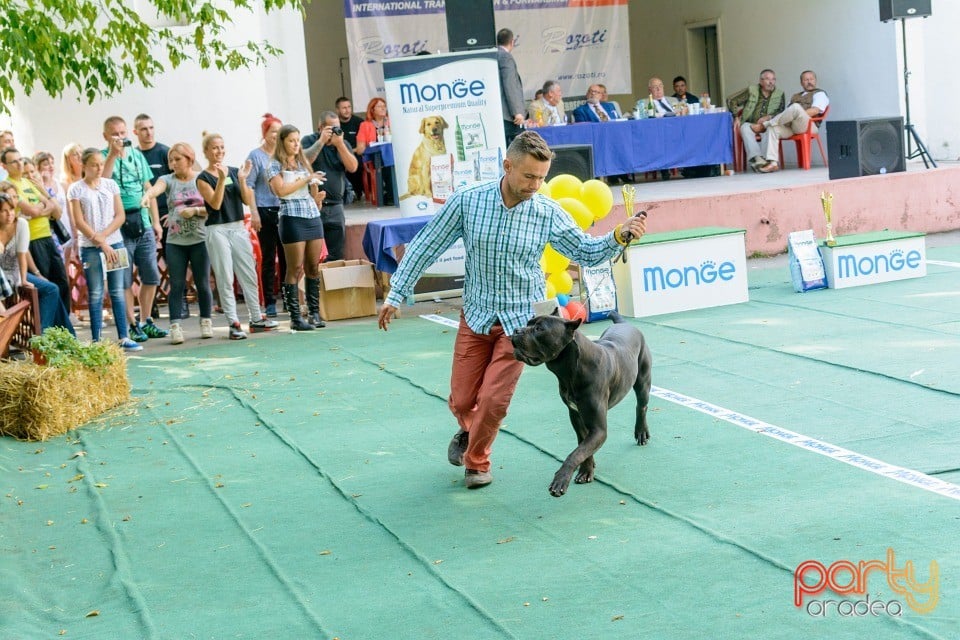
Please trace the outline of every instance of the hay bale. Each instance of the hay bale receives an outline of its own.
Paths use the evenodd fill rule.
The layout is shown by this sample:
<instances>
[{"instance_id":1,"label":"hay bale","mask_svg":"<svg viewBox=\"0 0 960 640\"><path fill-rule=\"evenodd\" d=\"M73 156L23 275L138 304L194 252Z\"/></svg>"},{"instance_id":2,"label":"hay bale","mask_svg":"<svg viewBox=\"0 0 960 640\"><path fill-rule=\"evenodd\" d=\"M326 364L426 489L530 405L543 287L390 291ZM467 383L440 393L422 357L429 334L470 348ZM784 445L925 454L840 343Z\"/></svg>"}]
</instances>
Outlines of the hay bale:
<instances>
[{"instance_id":1,"label":"hay bale","mask_svg":"<svg viewBox=\"0 0 960 640\"><path fill-rule=\"evenodd\" d=\"M130 384L127 377L125 360L118 347L110 345L116 356L112 363L96 368L85 367L79 364L65 367L42 366L31 363L0 362L0 435L7 435L26 440L43 440L62 434L87 422L103 412L126 402L130 396Z\"/></svg>"}]
</instances>

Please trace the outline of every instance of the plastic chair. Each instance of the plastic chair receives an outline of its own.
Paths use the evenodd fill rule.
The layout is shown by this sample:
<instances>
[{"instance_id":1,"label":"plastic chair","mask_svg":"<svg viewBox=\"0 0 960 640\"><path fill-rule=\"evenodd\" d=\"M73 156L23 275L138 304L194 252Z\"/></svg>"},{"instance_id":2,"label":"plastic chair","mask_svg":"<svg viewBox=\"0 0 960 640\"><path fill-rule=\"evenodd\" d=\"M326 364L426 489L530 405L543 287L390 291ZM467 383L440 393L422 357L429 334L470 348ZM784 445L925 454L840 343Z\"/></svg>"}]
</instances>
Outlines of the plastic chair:
<instances>
[{"instance_id":1,"label":"plastic chair","mask_svg":"<svg viewBox=\"0 0 960 640\"><path fill-rule=\"evenodd\" d=\"M362 171L363 169L363 187L364 195L371 206L379 207L378 188L377 190L379 176L374 162L366 159L363 163Z\"/></svg>"},{"instance_id":2,"label":"plastic chair","mask_svg":"<svg viewBox=\"0 0 960 640\"><path fill-rule=\"evenodd\" d=\"M780 148L781 168L783 165L783 143L786 141L794 141L796 144L796 150L799 167L805 170L811 169L812 141L816 139L824 166L828 166L828 162L822 144L819 125L825 120L830 110L829 105L819 117L811 117L805 131L787 138L781 138L779 141ZM813 125L817 125L817 131L813 132Z\"/></svg>"}]
</instances>

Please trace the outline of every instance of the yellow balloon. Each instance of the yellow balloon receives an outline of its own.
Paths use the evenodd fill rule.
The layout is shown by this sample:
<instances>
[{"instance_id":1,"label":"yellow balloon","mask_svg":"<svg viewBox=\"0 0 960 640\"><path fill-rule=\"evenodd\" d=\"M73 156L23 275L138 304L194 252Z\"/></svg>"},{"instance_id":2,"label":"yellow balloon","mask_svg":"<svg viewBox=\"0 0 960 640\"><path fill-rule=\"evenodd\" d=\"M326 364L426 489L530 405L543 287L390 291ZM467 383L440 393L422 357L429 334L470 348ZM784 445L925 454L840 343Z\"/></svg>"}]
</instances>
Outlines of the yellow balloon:
<instances>
[{"instance_id":1,"label":"yellow balloon","mask_svg":"<svg viewBox=\"0 0 960 640\"><path fill-rule=\"evenodd\" d=\"M545 300L549 300L555 298L557 294L556 289L553 283L548 280L545 287Z\"/></svg>"},{"instance_id":2,"label":"yellow balloon","mask_svg":"<svg viewBox=\"0 0 960 640\"><path fill-rule=\"evenodd\" d=\"M612 191L608 185L599 180L592 179L584 182L581 188L580 197L581 202L590 210L595 220L599 220L605 217L609 213L612 208L614 199Z\"/></svg>"},{"instance_id":3,"label":"yellow balloon","mask_svg":"<svg viewBox=\"0 0 960 640\"><path fill-rule=\"evenodd\" d=\"M548 181L543 181L540 187L536 192L550 198L552 197L551 191Z\"/></svg>"},{"instance_id":4,"label":"yellow balloon","mask_svg":"<svg viewBox=\"0 0 960 640\"><path fill-rule=\"evenodd\" d=\"M579 178L570 174L561 174L556 176L549 181L549 186L552 198L558 201L563 198L579 198L582 184Z\"/></svg>"},{"instance_id":5,"label":"yellow balloon","mask_svg":"<svg viewBox=\"0 0 960 640\"><path fill-rule=\"evenodd\" d=\"M548 242L540 261L541 268L546 274L554 273L565 270L570 265L570 259L556 251Z\"/></svg>"},{"instance_id":6,"label":"yellow balloon","mask_svg":"<svg viewBox=\"0 0 960 640\"><path fill-rule=\"evenodd\" d=\"M556 294L568 294L572 291L573 285L573 281L571 275L566 271L560 271L550 275L547 280L548 285L552 284L555 290Z\"/></svg>"},{"instance_id":7,"label":"yellow balloon","mask_svg":"<svg viewBox=\"0 0 960 640\"><path fill-rule=\"evenodd\" d=\"M584 230L590 227L594 221L594 217L586 205L576 198L562 198L557 201L560 206L570 214L577 225Z\"/></svg>"}]
</instances>

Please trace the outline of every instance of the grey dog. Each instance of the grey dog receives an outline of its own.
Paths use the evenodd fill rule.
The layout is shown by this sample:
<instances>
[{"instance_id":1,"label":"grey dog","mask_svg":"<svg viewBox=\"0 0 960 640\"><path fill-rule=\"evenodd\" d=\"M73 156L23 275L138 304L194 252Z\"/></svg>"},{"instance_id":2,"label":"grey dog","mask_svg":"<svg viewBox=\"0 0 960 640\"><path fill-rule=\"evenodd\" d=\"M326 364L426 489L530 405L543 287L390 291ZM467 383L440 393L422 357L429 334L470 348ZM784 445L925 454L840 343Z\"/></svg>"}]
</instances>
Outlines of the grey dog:
<instances>
[{"instance_id":1,"label":"grey dog","mask_svg":"<svg viewBox=\"0 0 960 640\"><path fill-rule=\"evenodd\" d=\"M538 315L511 336L515 358L531 366L545 364L558 378L560 395L566 406L579 443L557 471L549 488L551 495L558 497L565 494L575 469L580 468L575 481L579 484L591 482L594 478L595 467L594 454L605 441L607 434L607 411L622 400L632 387L637 400L634 436L639 445L645 445L649 438L646 416L651 386L652 356L642 333L614 312L610 314L614 324L605 330L595 343L578 331L581 320L566 320L556 315Z\"/></svg>"}]
</instances>

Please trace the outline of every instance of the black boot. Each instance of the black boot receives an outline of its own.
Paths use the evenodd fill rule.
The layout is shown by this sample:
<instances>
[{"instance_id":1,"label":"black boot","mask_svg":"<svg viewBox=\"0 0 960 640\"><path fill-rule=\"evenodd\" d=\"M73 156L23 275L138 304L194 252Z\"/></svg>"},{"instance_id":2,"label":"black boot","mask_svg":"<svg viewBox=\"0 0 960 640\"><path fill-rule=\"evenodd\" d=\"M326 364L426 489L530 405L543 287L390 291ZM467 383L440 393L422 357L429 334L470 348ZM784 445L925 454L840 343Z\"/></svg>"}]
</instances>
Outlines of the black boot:
<instances>
[{"instance_id":1,"label":"black boot","mask_svg":"<svg viewBox=\"0 0 960 640\"><path fill-rule=\"evenodd\" d=\"M322 328L326 326L325 322L321 319L319 314L320 296L320 282L319 278L305 278L306 290L306 298L308 309L308 322L317 328Z\"/></svg>"},{"instance_id":2,"label":"black boot","mask_svg":"<svg viewBox=\"0 0 960 640\"><path fill-rule=\"evenodd\" d=\"M283 296L286 307L290 313L290 330L301 331L313 330L314 327L303 319L300 313L299 296L299 291L296 284L283 283Z\"/></svg>"}]
</instances>

